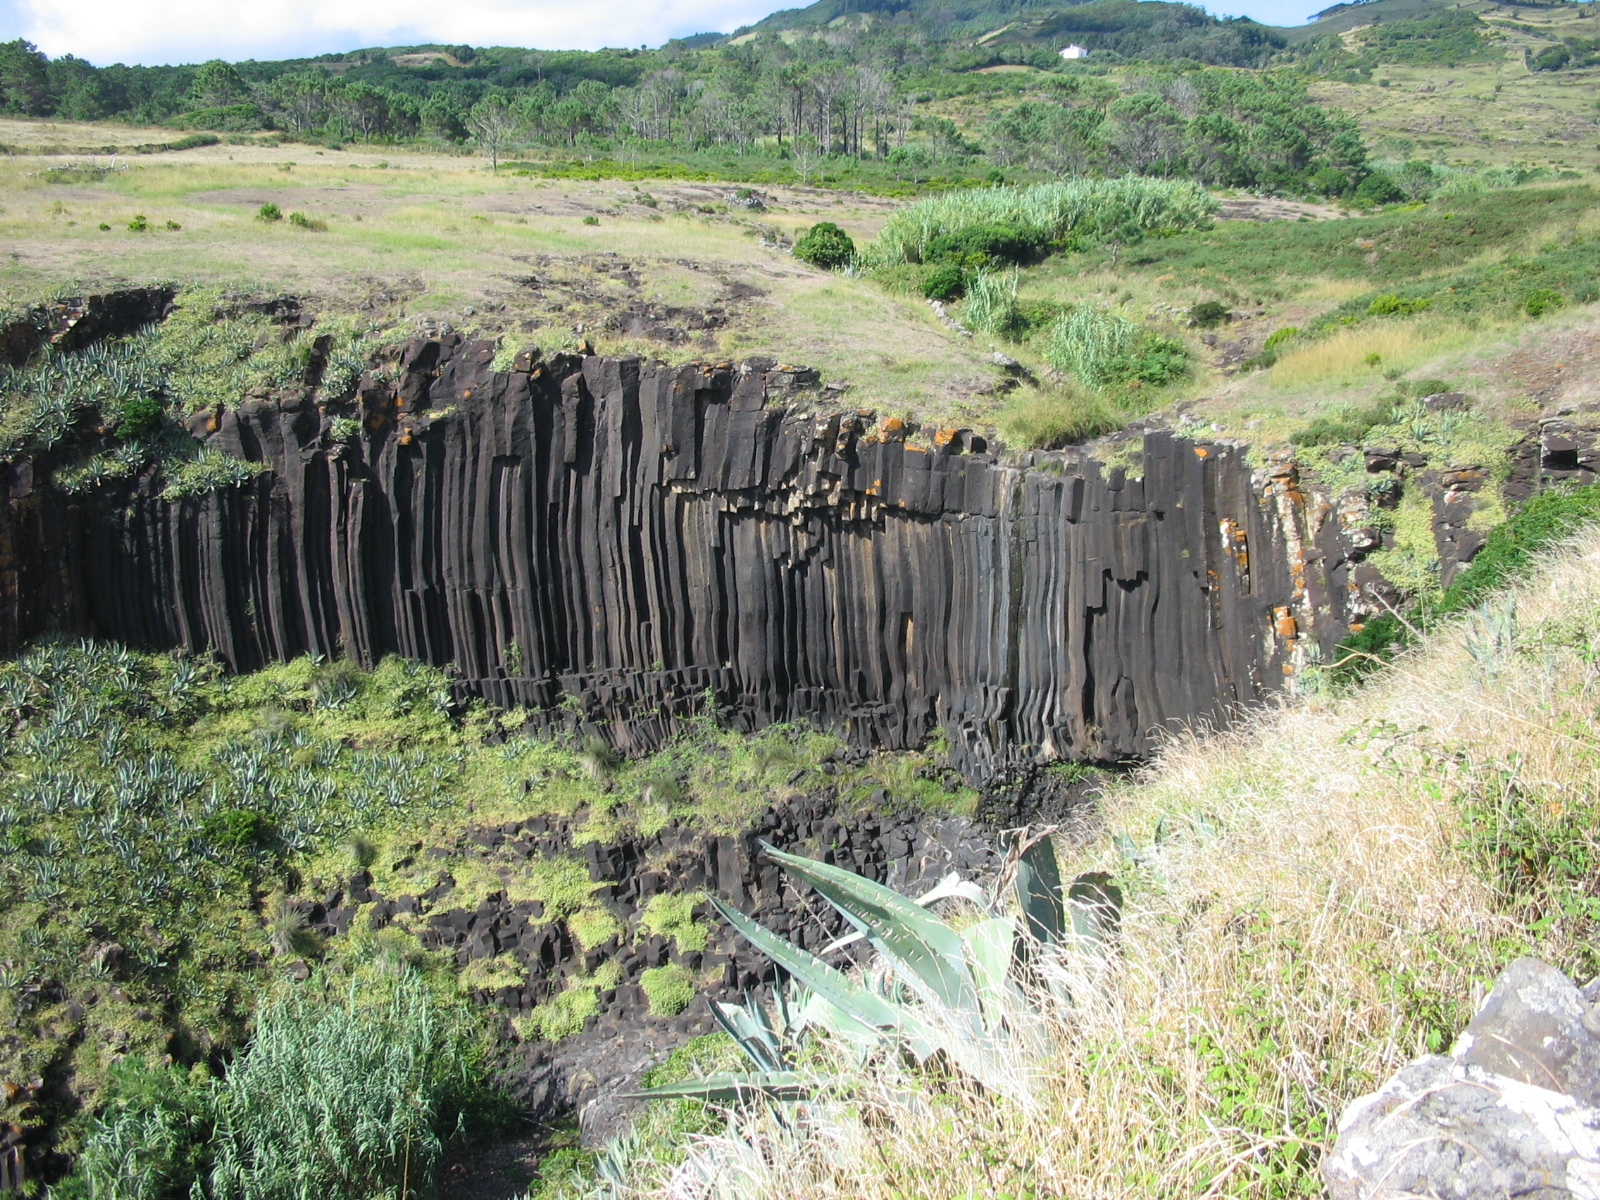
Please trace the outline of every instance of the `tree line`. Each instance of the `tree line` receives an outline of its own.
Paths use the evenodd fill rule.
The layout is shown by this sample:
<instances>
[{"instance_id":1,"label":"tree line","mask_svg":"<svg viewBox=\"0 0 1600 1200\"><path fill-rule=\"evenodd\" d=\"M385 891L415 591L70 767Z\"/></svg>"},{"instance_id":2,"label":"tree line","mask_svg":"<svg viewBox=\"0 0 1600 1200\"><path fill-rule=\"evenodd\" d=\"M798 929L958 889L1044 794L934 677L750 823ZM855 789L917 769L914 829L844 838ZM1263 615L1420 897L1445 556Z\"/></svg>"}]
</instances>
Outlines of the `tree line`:
<instances>
[{"instance_id":1,"label":"tree line","mask_svg":"<svg viewBox=\"0 0 1600 1200\"><path fill-rule=\"evenodd\" d=\"M629 157L673 151L784 159L804 176L810 162L843 158L876 160L899 179L1028 172L1055 175L1135 174L1292 191L1344 192L1368 173L1354 121L1316 105L1292 72L1222 70L1190 64L1155 64L1138 73L1045 60L1051 71L967 77L994 82L988 119L965 128L929 112L930 83L950 76L947 59L975 49L942 45L908 30L856 29L786 40L766 37L702 49L675 43L657 51L543 52L446 47L411 53L364 51L317 60L274 64L209 62L192 67L96 68L70 57L51 60L22 40L0 45L0 107L11 113L83 118L113 116L225 131L277 130L302 140L476 144L495 161L522 148ZM1039 58L1039 46L1013 45L992 52L1012 60Z\"/></svg>"}]
</instances>

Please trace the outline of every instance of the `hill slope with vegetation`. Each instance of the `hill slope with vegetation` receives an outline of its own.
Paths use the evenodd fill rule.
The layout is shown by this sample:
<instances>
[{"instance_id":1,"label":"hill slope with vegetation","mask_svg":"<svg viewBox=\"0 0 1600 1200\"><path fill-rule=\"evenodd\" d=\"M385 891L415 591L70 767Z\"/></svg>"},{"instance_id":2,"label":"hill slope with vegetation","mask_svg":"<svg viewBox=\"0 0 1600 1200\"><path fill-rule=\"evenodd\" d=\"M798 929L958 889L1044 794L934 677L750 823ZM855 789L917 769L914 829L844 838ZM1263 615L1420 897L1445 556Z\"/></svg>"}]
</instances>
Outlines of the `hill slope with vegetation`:
<instances>
[{"instance_id":1,"label":"hill slope with vegetation","mask_svg":"<svg viewBox=\"0 0 1600 1200\"><path fill-rule=\"evenodd\" d=\"M1553 553L1509 600L1494 591L1600 506L1563 483L1527 505L1507 484L1540 488L1541 422L1583 420L1600 400L1600 199L1595 190L1595 5L1369 0L1290 31L1213 18L1188 5L1099 0L1072 6L825 1L726 35L595 54L439 45L357 50L294 62L101 67L0 45L0 217L8 327L126 283L170 285L177 308L160 326L79 355L48 350L0 369L0 441L9 455L83 443L37 483L71 492L144 472L153 490L180 501L254 477L236 458L197 455L187 421L231 404L354 386L412 336L488 338L506 366L528 345L690 362L762 357L821 369L806 403L967 432L1011 450L1075 445L1137 479L1143 426L1243 441L1262 468L1286 464L1369 529L1389 602L1421 612L1371 621L1340 663L1308 663L1292 699L1232 732L1174 738L1157 761L1112 781L1057 841L1063 876L1110 874L1122 896L1122 931L1095 954L1057 959L1016 1015L1020 1050L980 1087L958 1070L919 1070L865 1035L818 1037L735 1029L822 1090L806 1105L655 1099L630 1138L543 1157L532 1197L707 1196L1311 1196L1339 1108L1414 1053L1446 1042L1505 959L1525 951L1594 973L1594 693L1600 542ZM680 955L712 932L693 888L669 887L655 913L622 930L578 855L484 868L471 837L500 820L567 822L578 845L679 820L737 839L796 786L866 803L878 794L941 820L978 802L928 753L861 760L831 736L786 728L748 737L705 723L652 759L624 764L596 743L524 737L520 715L457 702L443 673L391 659L368 670L308 659L233 678L206 661L51 641L0 667L0 1079L60 1195L107 1199L416 1195L524 1126L497 1051L573 1038L623 977L591 953L611 938L671 1008L694 995ZM516 973L501 957L459 960L420 919L311 928L320 900L355 877L410 898L448 872L481 903L539 904L576 939L564 986L507 1024L487 1000ZM1481 566L1446 580L1424 480L1471 490ZM732 1036L690 1042L651 1081L744 1068ZM963 889L936 912L958 935L996 917ZM473 1193L508 1197L529 1181L503 1172ZM542 1130L519 1153L537 1158L573 1132ZM1058 763L1047 778L1081 790L1085 769Z\"/></svg>"}]
</instances>

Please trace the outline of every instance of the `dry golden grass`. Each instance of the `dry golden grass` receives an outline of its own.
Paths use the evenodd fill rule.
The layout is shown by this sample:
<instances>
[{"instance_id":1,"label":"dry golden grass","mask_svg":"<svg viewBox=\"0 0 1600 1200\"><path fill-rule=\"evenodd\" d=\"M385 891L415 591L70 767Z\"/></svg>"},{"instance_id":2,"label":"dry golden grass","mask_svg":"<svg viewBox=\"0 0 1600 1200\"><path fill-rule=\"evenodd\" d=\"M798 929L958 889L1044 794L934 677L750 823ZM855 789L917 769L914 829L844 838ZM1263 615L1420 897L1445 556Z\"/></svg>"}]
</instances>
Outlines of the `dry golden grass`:
<instances>
[{"instance_id":1,"label":"dry golden grass","mask_svg":"<svg viewBox=\"0 0 1600 1200\"><path fill-rule=\"evenodd\" d=\"M1290 350L1281 357L1266 377L1273 388L1294 388L1311 384L1341 386L1373 380L1382 369L1412 370L1448 352L1493 335L1496 331L1480 324L1470 327L1452 319L1428 317L1372 322L1346 329Z\"/></svg>"},{"instance_id":2,"label":"dry golden grass","mask_svg":"<svg viewBox=\"0 0 1600 1200\"><path fill-rule=\"evenodd\" d=\"M1518 593L1515 652L1477 615L1410 655L1368 688L1338 698L1307 694L1227 734L1178 738L1140 775L1104 796L1098 823L1066 865L1114 869L1129 894L1119 951L1098 978L1075 981L1076 1006L1050 1013L1055 1050L1015 1064L1033 1082L1034 1100L1016 1104L888 1071L861 1080L856 1100L814 1110L805 1136L758 1117L736 1123L734 1134L702 1143L670 1179L659 1175L642 1195L933 1198L992 1196L1131 1198L1321 1195L1316 1166L1343 1106L1414 1056L1447 1045L1502 965L1531 948L1569 969L1587 965L1583 919L1561 916L1560 891L1530 883L1516 895L1494 868L1558 831L1563 854L1594 857L1600 745L1591 725L1600 678L1592 650L1600 624L1600 532L1593 531ZM1534 913L1557 914L1532 935Z\"/></svg>"}]
</instances>

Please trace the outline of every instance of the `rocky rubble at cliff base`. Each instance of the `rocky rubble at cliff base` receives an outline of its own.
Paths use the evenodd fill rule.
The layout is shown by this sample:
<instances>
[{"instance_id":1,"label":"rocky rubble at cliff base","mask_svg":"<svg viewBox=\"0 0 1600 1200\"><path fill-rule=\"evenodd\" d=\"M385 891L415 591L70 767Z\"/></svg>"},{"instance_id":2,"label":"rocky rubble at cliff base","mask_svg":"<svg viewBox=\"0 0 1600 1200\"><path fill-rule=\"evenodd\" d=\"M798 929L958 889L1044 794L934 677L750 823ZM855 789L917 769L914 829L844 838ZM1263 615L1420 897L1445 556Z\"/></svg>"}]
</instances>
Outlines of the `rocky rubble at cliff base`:
<instances>
[{"instance_id":1,"label":"rocky rubble at cliff base","mask_svg":"<svg viewBox=\"0 0 1600 1200\"><path fill-rule=\"evenodd\" d=\"M839 913L794 883L760 853L761 840L832 863L916 896L950 872L983 882L999 865L994 825L894 806L881 791L860 811L850 811L832 786L779 800L739 836L706 834L677 819L651 835L629 834L602 842L575 839L584 819L540 817L466 829L452 846L414 846L408 855L442 863L434 886L417 894L384 895L364 869L298 906L309 928L328 939L347 937L358 920L369 931L397 925L414 933L425 950L453 954L458 967L508 954L523 974L521 982L471 990L472 1001L498 1012L499 1072L513 1098L538 1122L575 1108L590 1141L614 1133L622 1116L634 1106L620 1096L676 1044L714 1029L707 1004L772 982L772 964L717 921L703 900L694 911L709 931L705 949L685 949L672 938L640 928L650 898L664 892L713 895L747 912L766 927L815 952L845 931ZM507 889L481 894L459 887L447 863L460 857L514 874L519 864L557 856L583 861L593 893L622 931L585 946L566 920L548 915L540 901L508 899ZM512 1023L609 961L615 964L616 981L598 990L596 1010L573 1035L552 1042L518 1037ZM1001 813L1020 802L1068 818L1082 801L1086 788L1035 774L1010 780L997 802ZM669 964L681 966L693 978L698 995L682 1012L656 1014L639 980L645 971ZM291 962L290 973L309 969Z\"/></svg>"}]
</instances>

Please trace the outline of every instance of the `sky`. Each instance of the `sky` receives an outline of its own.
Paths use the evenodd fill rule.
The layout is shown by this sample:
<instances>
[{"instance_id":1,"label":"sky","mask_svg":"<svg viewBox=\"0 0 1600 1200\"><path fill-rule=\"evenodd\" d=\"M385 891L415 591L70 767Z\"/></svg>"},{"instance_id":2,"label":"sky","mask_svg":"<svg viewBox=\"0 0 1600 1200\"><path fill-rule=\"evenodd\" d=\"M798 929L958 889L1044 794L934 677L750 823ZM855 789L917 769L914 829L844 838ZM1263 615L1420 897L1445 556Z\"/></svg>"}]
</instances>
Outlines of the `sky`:
<instances>
[{"instance_id":1,"label":"sky","mask_svg":"<svg viewBox=\"0 0 1600 1200\"><path fill-rule=\"evenodd\" d=\"M707 31L725 32L760 19L775 8L802 5L804 0L565 0L262 0L0 0L0 41L24 37L53 57L71 53L98 65L194 63L214 58L266 60L305 57L345 49L427 43L524 46L546 49L589 49L662 44L666 39ZM1296 24L1334 0L1219 0L1206 6L1221 15L1247 15L1272 24Z\"/></svg>"}]
</instances>

